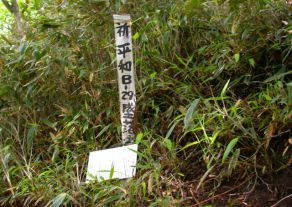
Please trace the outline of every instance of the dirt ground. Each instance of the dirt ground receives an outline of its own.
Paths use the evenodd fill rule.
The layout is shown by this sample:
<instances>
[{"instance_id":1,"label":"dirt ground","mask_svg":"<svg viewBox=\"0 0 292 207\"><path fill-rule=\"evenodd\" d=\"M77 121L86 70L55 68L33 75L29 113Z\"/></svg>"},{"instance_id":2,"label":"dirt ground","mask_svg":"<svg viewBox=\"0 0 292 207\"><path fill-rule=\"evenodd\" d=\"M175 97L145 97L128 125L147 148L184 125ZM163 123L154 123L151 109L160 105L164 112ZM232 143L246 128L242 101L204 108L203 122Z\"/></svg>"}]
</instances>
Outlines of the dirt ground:
<instances>
[{"instance_id":1,"label":"dirt ground","mask_svg":"<svg viewBox=\"0 0 292 207\"><path fill-rule=\"evenodd\" d=\"M292 181L291 170L287 170L284 172L279 173L268 178L262 178L246 179L242 181L235 184L231 181L221 184L217 190L212 192L214 188L212 181L206 182L201 188L197 190L197 186L198 182L189 182L181 186L185 192L185 206L200 207L208 206L213 207L292 207ZM205 196L211 191L210 195Z\"/></svg>"}]
</instances>

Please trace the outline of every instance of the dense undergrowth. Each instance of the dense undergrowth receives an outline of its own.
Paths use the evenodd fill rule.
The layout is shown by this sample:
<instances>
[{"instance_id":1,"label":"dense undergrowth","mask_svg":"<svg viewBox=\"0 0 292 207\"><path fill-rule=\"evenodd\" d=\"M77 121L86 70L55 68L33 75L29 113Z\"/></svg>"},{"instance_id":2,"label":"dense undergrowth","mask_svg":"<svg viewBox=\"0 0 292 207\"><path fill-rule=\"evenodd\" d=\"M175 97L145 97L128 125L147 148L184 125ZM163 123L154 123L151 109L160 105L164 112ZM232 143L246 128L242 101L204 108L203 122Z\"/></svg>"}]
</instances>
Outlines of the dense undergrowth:
<instances>
[{"instance_id":1,"label":"dense undergrowth","mask_svg":"<svg viewBox=\"0 0 292 207\"><path fill-rule=\"evenodd\" d=\"M291 39L292 35L291 18L291 7L284 1L263 0L227 1L95 1L87 0L62 2L48 1L42 3L42 9L36 7L23 13L26 24L26 35L22 39L12 33L3 35L0 41L0 154L1 161L0 205L43 206L47 205L86 206L177 206L188 205L188 200L198 204L194 195L186 195L177 183L197 182L194 192L199 192L207 181L214 187L205 193L208 197L225 182L231 181L235 184L247 181L256 185L268 177L283 172L291 174L291 115L292 93L291 72ZM120 142L121 132L119 114L112 13L130 13L133 21L133 41L137 76L136 80L138 104L136 131L139 150L138 174L135 178L123 181L109 181L102 183L84 184L88 153L97 149L103 149ZM245 191L253 189L251 184Z\"/></svg>"}]
</instances>

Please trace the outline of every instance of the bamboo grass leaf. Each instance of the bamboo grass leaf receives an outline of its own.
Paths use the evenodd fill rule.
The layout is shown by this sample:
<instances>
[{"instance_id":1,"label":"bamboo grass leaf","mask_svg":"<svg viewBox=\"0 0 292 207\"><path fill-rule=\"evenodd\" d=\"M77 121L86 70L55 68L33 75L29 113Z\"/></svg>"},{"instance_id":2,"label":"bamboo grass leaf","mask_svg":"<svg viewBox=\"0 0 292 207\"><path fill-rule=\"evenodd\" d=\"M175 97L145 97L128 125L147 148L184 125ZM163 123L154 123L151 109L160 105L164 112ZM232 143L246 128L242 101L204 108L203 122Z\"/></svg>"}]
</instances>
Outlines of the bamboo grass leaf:
<instances>
[{"instance_id":1,"label":"bamboo grass leaf","mask_svg":"<svg viewBox=\"0 0 292 207\"><path fill-rule=\"evenodd\" d=\"M199 99L197 99L193 101L191 105L188 109L185 116L184 121L185 130L186 128L187 130L190 126L192 119L193 114L195 110L196 109L199 102Z\"/></svg>"},{"instance_id":2,"label":"bamboo grass leaf","mask_svg":"<svg viewBox=\"0 0 292 207\"><path fill-rule=\"evenodd\" d=\"M227 146L227 147L223 155L222 162L223 164L227 158L234 147L237 143L238 142L238 138L235 138L231 140Z\"/></svg>"},{"instance_id":3,"label":"bamboo grass leaf","mask_svg":"<svg viewBox=\"0 0 292 207\"><path fill-rule=\"evenodd\" d=\"M54 207L60 207L64 201L67 196L67 193L62 193L58 195L52 200L52 202L51 206Z\"/></svg>"}]
</instances>

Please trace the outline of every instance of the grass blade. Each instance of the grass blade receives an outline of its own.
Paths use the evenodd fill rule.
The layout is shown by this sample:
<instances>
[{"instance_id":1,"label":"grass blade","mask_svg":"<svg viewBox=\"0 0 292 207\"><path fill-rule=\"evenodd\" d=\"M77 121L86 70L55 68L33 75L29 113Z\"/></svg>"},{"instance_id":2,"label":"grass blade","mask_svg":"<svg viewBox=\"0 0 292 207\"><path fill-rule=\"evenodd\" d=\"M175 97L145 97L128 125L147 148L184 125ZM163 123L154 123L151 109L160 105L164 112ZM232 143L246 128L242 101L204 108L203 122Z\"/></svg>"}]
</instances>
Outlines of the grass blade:
<instances>
[{"instance_id":1,"label":"grass blade","mask_svg":"<svg viewBox=\"0 0 292 207\"><path fill-rule=\"evenodd\" d=\"M52 202L51 206L53 207L57 207L61 206L67 196L67 193L62 193L58 195L52 200Z\"/></svg>"},{"instance_id":2,"label":"grass blade","mask_svg":"<svg viewBox=\"0 0 292 207\"><path fill-rule=\"evenodd\" d=\"M185 129L187 129L191 126L190 125L192 118L194 112L199 102L199 99L197 99L193 101L191 105L188 109L185 116L184 123Z\"/></svg>"},{"instance_id":3,"label":"grass blade","mask_svg":"<svg viewBox=\"0 0 292 207\"><path fill-rule=\"evenodd\" d=\"M230 153L238 141L238 138L235 138L231 140L226 149L223 155L222 162L223 164L224 162L227 158Z\"/></svg>"}]
</instances>

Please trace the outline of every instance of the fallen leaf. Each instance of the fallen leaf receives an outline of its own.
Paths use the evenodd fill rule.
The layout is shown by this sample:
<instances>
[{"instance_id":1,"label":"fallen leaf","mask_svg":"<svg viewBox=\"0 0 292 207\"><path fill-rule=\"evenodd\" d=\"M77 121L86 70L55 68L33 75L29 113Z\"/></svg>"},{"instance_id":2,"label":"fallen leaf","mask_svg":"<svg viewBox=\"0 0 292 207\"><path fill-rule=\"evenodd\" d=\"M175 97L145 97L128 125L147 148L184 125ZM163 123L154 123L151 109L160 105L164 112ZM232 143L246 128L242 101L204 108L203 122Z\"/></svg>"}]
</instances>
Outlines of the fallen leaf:
<instances>
[{"instance_id":1,"label":"fallen leaf","mask_svg":"<svg viewBox=\"0 0 292 207\"><path fill-rule=\"evenodd\" d=\"M271 122L270 123L265 133L265 142L264 144L266 150L269 146L271 140L275 131L276 125L275 123Z\"/></svg>"}]
</instances>

